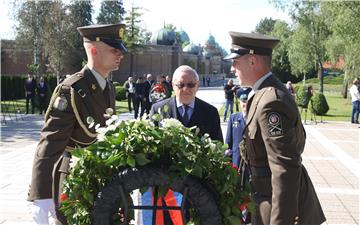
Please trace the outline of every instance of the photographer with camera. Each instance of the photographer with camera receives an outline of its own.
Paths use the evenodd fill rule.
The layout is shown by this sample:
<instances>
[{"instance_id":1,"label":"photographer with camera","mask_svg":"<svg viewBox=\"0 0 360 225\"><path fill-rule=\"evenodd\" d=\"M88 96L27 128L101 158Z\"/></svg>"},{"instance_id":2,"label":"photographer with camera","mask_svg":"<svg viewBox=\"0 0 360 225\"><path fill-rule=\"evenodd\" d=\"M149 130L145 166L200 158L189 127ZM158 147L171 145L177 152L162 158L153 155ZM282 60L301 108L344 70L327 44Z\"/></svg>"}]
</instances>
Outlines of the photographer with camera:
<instances>
[{"instance_id":1,"label":"photographer with camera","mask_svg":"<svg viewBox=\"0 0 360 225\"><path fill-rule=\"evenodd\" d=\"M234 96L236 91L236 87L233 83L233 80L231 79L229 79L227 83L224 87L225 97L225 108L223 121L226 122L226 118L229 107L230 107L230 116L233 112L234 100Z\"/></svg>"}]
</instances>

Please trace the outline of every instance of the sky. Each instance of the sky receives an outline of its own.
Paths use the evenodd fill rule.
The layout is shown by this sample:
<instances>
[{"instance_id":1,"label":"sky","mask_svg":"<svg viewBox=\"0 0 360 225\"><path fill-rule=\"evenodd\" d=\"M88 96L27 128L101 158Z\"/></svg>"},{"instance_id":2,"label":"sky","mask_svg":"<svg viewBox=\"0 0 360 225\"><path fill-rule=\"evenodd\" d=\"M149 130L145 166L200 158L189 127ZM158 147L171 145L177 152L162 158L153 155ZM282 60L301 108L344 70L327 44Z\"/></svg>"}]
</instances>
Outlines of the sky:
<instances>
[{"instance_id":1,"label":"sky","mask_svg":"<svg viewBox=\"0 0 360 225\"><path fill-rule=\"evenodd\" d=\"M172 0L123 0L124 7L128 12L131 8L131 6L143 8L143 14L142 18L144 27L151 32L155 32L163 27L164 23L168 24L170 23L183 30L188 34L191 41L195 44L204 44L210 34L214 36L216 41L226 50L230 49L231 40L228 31L249 32L254 31L256 26L262 18L269 17L273 19L280 19L289 23L290 19L287 13L282 11L278 10L266 0ZM13 1L0 0L0 23L1 27L0 34L1 39L12 39L15 35L13 28L15 22L11 20L10 14L11 8L9 2ZM99 10L101 2L100 0L93 0L94 9L93 22Z\"/></svg>"}]
</instances>

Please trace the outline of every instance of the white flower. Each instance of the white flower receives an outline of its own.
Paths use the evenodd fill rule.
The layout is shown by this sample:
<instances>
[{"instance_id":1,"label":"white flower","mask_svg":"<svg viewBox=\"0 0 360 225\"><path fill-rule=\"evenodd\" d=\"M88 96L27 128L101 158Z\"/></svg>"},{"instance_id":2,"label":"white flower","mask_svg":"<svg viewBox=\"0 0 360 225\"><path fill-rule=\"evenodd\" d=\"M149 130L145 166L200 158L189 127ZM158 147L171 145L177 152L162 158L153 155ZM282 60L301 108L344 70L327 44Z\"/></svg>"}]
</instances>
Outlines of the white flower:
<instances>
[{"instance_id":1,"label":"white flower","mask_svg":"<svg viewBox=\"0 0 360 225\"><path fill-rule=\"evenodd\" d=\"M216 149L216 144L215 144L211 142L209 144L210 149L213 151Z\"/></svg>"},{"instance_id":2,"label":"white flower","mask_svg":"<svg viewBox=\"0 0 360 225\"><path fill-rule=\"evenodd\" d=\"M107 120L106 120L105 124L108 126L114 122L120 119L119 118L119 117L115 115L113 115Z\"/></svg>"},{"instance_id":3,"label":"white flower","mask_svg":"<svg viewBox=\"0 0 360 225\"><path fill-rule=\"evenodd\" d=\"M179 127L183 126L181 122L179 120L172 118L167 118L165 119L164 119L160 122L162 127L166 128L175 127Z\"/></svg>"}]
</instances>

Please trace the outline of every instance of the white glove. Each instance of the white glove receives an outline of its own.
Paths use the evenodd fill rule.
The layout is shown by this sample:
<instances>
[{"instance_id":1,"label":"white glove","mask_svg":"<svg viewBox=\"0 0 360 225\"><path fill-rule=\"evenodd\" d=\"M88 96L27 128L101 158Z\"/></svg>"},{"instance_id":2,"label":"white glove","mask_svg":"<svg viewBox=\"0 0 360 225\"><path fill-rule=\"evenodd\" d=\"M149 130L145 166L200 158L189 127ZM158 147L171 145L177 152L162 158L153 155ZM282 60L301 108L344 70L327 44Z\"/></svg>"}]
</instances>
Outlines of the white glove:
<instances>
[{"instance_id":1,"label":"white glove","mask_svg":"<svg viewBox=\"0 0 360 225\"><path fill-rule=\"evenodd\" d=\"M56 219L55 208L54 202L53 199L41 199L37 200L34 200L32 204L31 209L32 216L35 222L39 225L49 225L49 219L52 220Z\"/></svg>"},{"instance_id":2,"label":"white glove","mask_svg":"<svg viewBox=\"0 0 360 225\"><path fill-rule=\"evenodd\" d=\"M232 150L231 149L227 149L226 151L225 149L224 155L227 156L232 156Z\"/></svg>"}]
</instances>

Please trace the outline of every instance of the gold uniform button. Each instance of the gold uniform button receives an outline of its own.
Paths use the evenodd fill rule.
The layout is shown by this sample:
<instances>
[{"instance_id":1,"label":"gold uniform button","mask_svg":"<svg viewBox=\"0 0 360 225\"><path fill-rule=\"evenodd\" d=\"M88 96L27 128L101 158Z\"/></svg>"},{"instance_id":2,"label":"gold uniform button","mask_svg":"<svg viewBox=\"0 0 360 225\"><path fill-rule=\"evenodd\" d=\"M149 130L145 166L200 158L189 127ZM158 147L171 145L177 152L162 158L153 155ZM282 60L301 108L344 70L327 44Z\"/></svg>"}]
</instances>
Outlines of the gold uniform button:
<instances>
[{"instance_id":1,"label":"gold uniform button","mask_svg":"<svg viewBox=\"0 0 360 225\"><path fill-rule=\"evenodd\" d=\"M295 220L294 225L297 225L298 223L298 221L296 221Z\"/></svg>"},{"instance_id":2,"label":"gold uniform button","mask_svg":"<svg viewBox=\"0 0 360 225\"><path fill-rule=\"evenodd\" d=\"M297 216L293 219L298 220L300 218Z\"/></svg>"}]
</instances>

